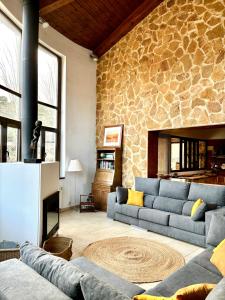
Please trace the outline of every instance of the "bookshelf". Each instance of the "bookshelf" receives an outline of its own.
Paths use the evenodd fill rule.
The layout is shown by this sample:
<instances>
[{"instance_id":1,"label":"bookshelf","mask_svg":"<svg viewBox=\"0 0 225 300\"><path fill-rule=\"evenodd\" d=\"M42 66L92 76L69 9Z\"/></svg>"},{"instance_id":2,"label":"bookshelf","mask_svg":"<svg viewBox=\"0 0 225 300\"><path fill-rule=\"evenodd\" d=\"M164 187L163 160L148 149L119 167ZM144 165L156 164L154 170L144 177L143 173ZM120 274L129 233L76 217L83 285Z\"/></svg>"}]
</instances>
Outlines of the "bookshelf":
<instances>
[{"instance_id":1,"label":"bookshelf","mask_svg":"<svg viewBox=\"0 0 225 300\"><path fill-rule=\"evenodd\" d=\"M102 148L97 148L96 159L96 171L94 181L92 185L92 192L95 199L96 209L106 211L107 207L107 201L108 193L115 191L116 187L122 185L122 148L104 147L100 147Z\"/></svg>"}]
</instances>

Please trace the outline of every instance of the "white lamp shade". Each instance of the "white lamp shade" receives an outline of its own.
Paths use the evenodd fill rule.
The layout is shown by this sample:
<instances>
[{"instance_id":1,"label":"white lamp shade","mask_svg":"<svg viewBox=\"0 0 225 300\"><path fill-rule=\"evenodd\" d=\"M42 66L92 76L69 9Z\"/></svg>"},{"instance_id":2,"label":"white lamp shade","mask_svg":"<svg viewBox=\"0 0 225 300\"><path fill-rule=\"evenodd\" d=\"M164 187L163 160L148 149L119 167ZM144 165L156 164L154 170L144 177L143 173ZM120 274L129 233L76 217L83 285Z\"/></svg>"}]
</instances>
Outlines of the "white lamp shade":
<instances>
[{"instance_id":1,"label":"white lamp shade","mask_svg":"<svg viewBox=\"0 0 225 300\"><path fill-rule=\"evenodd\" d=\"M82 166L79 160L77 159L73 159L75 160L71 160L69 164L68 171L69 172L78 172L83 170Z\"/></svg>"}]
</instances>

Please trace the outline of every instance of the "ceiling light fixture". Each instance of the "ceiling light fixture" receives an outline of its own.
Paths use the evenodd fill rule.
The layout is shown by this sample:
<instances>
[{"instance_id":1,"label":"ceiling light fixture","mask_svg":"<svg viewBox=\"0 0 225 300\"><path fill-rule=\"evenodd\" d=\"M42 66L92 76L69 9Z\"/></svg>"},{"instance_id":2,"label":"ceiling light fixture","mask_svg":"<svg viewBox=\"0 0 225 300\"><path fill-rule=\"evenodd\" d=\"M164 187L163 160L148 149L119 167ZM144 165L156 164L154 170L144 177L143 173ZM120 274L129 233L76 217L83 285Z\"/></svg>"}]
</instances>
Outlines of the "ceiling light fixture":
<instances>
[{"instance_id":1,"label":"ceiling light fixture","mask_svg":"<svg viewBox=\"0 0 225 300\"><path fill-rule=\"evenodd\" d=\"M39 24L41 24L41 26L45 29L49 27L49 23L46 21L41 17L39 17Z\"/></svg>"},{"instance_id":2,"label":"ceiling light fixture","mask_svg":"<svg viewBox=\"0 0 225 300\"><path fill-rule=\"evenodd\" d=\"M97 62L99 58L98 57L97 55L92 52L91 54L90 52L90 57L93 61Z\"/></svg>"}]
</instances>

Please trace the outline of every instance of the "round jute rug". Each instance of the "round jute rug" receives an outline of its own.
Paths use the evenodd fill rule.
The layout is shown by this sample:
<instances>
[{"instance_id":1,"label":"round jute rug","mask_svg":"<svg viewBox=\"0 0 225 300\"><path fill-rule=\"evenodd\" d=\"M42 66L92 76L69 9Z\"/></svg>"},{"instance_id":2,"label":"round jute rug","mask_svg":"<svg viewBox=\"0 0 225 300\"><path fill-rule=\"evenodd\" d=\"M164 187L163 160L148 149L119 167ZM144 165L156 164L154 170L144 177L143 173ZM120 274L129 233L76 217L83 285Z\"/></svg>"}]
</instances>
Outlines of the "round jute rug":
<instances>
[{"instance_id":1,"label":"round jute rug","mask_svg":"<svg viewBox=\"0 0 225 300\"><path fill-rule=\"evenodd\" d=\"M122 277L123 278L135 283L148 283L162 280L175 271L184 265L184 259L181 254L170 247L164 244L150 240L140 238L128 237L117 237L98 241L91 244L83 251L83 255L100 266Z\"/></svg>"}]
</instances>

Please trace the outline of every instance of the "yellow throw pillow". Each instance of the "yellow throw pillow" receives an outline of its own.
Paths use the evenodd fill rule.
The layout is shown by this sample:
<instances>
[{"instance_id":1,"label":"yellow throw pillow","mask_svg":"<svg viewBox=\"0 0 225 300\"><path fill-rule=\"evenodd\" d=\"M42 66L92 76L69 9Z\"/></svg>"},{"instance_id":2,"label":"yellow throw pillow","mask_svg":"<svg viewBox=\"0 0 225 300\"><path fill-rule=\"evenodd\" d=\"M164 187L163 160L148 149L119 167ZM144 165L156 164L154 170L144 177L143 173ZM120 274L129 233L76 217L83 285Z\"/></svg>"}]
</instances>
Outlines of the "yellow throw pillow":
<instances>
[{"instance_id":1,"label":"yellow throw pillow","mask_svg":"<svg viewBox=\"0 0 225 300\"><path fill-rule=\"evenodd\" d=\"M225 238L224 240L220 242L218 246L216 248L215 247L213 251L214 253L217 252L224 244L225 246Z\"/></svg>"},{"instance_id":2,"label":"yellow throw pillow","mask_svg":"<svg viewBox=\"0 0 225 300\"><path fill-rule=\"evenodd\" d=\"M210 260L211 263L216 266L216 268L220 271L223 276L225 276L225 244L223 240L217 247L214 252Z\"/></svg>"},{"instance_id":3,"label":"yellow throw pillow","mask_svg":"<svg viewBox=\"0 0 225 300\"><path fill-rule=\"evenodd\" d=\"M208 295L216 285L214 284L204 283L200 283L202 284L196 284L185 287L178 290L173 296L169 297L162 297L147 295L143 295L145 294L134 296L133 300L205 300Z\"/></svg>"},{"instance_id":4,"label":"yellow throw pillow","mask_svg":"<svg viewBox=\"0 0 225 300\"><path fill-rule=\"evenodd\" d=\"M200 198L197 200L196 200L192 208L191 213L191 217L195 214L199 206L203 203L205 202Z\"/></svg>"},{"instance_id":5,"label":"yellow throw pillow","mask_svg":"<svg viewBox=\"0 0 225 300\"><path fill-rule=\"evenodd\" d=\"M136 191L128 189L128 199L127 204L132 205L138 206L142 206L143 208L143 199L144 193L139 191Z\"/></svg>"},{"instance_id":6,"label":"yellow throw pillow","mask_svg":"<svg viewBox=\"0 0 225 300\"><path fill-rule=\"evenodd\" d=\"M140 295L134 296L133 300L176 300L176 298L172 297L165 297L157 296L145 295L144 294Z\"/></svg>"},{"instance_id":7,"label":"yellow throw pillow","mask_svg":"<svg viewBox=\"0 0 225 300\"><path fill-rule=\"evenodd\" d=\"M175 295L174 295L176 300L205 300L208 295L211 291L216 285L214 284L204 283L200 283L202 284L197 284L191 285L187 287L182 288L175 293Z\"/></svg>"}]
</instances>

